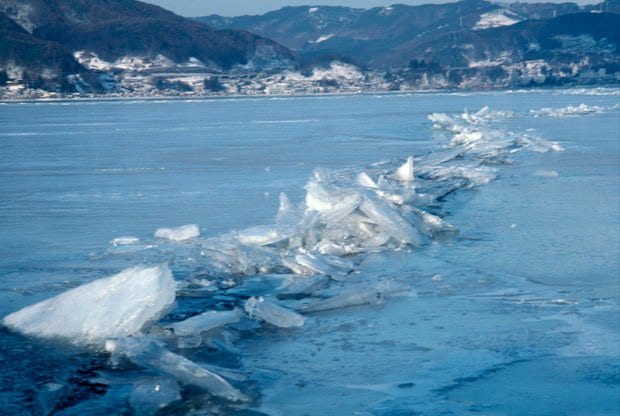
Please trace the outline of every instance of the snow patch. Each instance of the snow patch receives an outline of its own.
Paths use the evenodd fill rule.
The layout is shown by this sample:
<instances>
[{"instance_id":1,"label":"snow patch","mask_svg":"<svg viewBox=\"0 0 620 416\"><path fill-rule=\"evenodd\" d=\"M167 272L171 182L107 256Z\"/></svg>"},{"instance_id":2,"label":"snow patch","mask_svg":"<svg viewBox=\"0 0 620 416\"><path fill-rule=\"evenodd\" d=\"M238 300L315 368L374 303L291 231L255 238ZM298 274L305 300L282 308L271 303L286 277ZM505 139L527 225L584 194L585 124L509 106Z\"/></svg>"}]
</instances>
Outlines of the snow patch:
<instances>
[{"instance_id":1,"label":"snow patch","mask_svg":"<svg viewBox=\"0 0 620 416\"><path fill-rule=\"evenodd\" d=\"M311 43L320 43L330 39L335 35L333 34L329 34L327 35L323 35L318 38L318 39Z\"/></svg>"},{"instance_id":2,"label":"snow patch","mask_svg":"<svg viewBox=\"0 0 620 416\"><path fill-rule=\"evenodd\" d=\"M510 26L515 24L522 20L517 15L510 11L505 9L503 9L494 11L482 14L478 22L474 25L473 30L480 30L498 27L506 26Z\"/></svg>"},{"instance_id":3,"label":"snow patch","mask_svg":"<svg viewBox=\"0 0 620 416\"><path fill-rule=\"evenodd\" d=\"M25 30L29 33L32 34L37 27L31 19L31 16L34 10L31 5L27 4L23 4L18 6L15 4L11 5L5 4L7 5L0 4L0 11L4 13L13 20Z\"/></svg>"}]
</instances>

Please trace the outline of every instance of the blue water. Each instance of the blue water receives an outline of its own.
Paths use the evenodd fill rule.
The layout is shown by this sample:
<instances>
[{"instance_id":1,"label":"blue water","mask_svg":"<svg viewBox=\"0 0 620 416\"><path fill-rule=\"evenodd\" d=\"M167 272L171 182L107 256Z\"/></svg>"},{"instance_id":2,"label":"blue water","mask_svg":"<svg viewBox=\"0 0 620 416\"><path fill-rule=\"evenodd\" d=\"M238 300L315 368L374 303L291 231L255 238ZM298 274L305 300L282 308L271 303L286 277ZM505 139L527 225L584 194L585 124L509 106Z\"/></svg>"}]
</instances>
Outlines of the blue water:
<instances>
[{"instance_id":1,"label":"blue water","mask_svg":"<svg viewBox=\"0 0 620 416\"><path fill-rule=\"evenodd\" d=\"M370 415L516 415L537 414L614 415L620 413L620 276L620 119L618 90L604 90L593 96L586 90L510 93L438 94L199 100L14 103L0 105L0 317L98 277L106 276L146 259L107 255L110 239L127 234L149 240L158 227L197 223L206 237L273 221L280 191L301 202L307 180L316 167L361 169L375 162L434 152L441 139L426 116L435 112L458 114L487 105L494 110L512 111L517 115L497 122L507 132L524 132L561 143L564 152L515 153L514 163L498 166L499 178L488 185L456 193L445 200L438 212L459 230L459 236L414 250L378 253L365 260L368 276L394 276L409 282L416 296L392 300L382 307L357 307L311 315L303 328L292 330L263 329L239 340L234 359L196 351L192 359L234 365L248 374L256 399L250 410L188 399L176 404L169 414ZM16 414L41 414L45 383L61 383L68 393L56 402L56 414L124 414L135 371L112 369L105 355L53 345L0 330L0 411ZM567 117L534 117L529 111L543 107L560 108L581 103L606 109L600 113ZM178 269L178 280L188 271Z\"/></svg>"}]
</instances>

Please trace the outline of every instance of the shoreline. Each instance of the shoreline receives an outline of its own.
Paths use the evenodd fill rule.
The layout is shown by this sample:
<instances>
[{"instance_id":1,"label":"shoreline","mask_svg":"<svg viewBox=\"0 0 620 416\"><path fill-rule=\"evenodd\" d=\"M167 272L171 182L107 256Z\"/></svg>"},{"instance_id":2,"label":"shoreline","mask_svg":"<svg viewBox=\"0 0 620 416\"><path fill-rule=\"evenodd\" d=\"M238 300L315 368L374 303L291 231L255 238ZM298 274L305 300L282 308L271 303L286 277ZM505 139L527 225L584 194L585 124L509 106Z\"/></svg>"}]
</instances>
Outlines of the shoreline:
<instances>
[{"instance_id":1,"label":"shoreline","mask_svg":"<svg viewBox=\"0 0 620 416\"><path fill-rule=\"evenodd\" d=\"M289 94L250 94L202 95L154 95L132 96L111 96L107 95L43 98L0 98L0 104L41 103L80 102L147 101L165 100L170 101L181 101L194 100L198 101L234 99L234 100L262 98L267 99L328 97L382 95L419 95L442 94L450 95L465 94L504 93L512 93L516 94L534 91L565 91L579 89L593 90L597 89L616 90L620 96L620 84L582 85L577 84L569 86L552 86L546 87L536 86L516 88L503 87L483 89L430 89L403 91L384 91L336 92Z\"/></svg>"}]
</instances>

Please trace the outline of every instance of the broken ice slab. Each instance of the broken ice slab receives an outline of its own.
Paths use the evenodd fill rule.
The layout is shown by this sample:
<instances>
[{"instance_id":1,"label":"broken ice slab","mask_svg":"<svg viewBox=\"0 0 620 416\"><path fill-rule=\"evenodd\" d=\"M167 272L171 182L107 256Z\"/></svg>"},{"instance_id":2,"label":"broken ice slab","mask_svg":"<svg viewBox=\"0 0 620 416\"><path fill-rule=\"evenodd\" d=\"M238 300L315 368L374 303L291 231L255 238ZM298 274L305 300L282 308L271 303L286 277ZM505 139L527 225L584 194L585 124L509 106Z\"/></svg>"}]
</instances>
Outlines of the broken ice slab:
<instances>
[{"instance_id":1,"label":"broken ice slab","mask_svg":"<svg viewBox=\"0 0 620 416\"><path fill-rule=\"evenodd\" d=\"M394 178L399 181L409 183L413 182L414 178L414 159L410 156L405 163L398 168L394 174Z\"/></svg>"},{"instance_id":2,"label":"broken ice slab","mask_svg":"<svg viewBox=\"0 0 620 416\"><path fill-rule=\"evenodd\" d=\"M369 289L357 290L350 290L327 299L313 300L301 306L298 310L302 312L313 312L324 311L369 304L374 305L381 305L386 302L382 293L374 288Z\"/></svg>"},{"instance_id":3,"label":"broken ice slab","mask_svg":"<svg viewBox=\"0 0 620 416\"><path fill-rule=\"evenodd\" d=\"M126 269L118 274L93 281L41 302L27 307L4 318L2 322L5 326L22 334L46 338L61 338L76 344L89 344L99 342L111 337L123 337L136 334L148 323L161 317L174 302L176 285L171 272L166 264L153 267L139 266Z\"/></svg>"},{"instance_id":4,"label":"broken ice slab","mask_svg":"<svg viewBox=\"0 0 620 416\"><path fill-rule=\"evenodd\" d=\"M390 234L383 232L381 232L370 238L362 242L362 247L368 249L375 249L383 246L387 244L391 238Z\"/></svg>"},{"instance_id":5,"label":"broken ice slab","mask_svg":"<svg viewBox=\"0 0 620 416\"><path fill-rule=\"evenodd\" d=\"M307 208L310 210L321 212L331 209L335 200L331 194L321 185L314 181L310 181L306 186L306 196L305 200Z\"/></svg>"},{"instance_id":6,"label":"broken ice slab","mask_svg":"<svg viewBox=\"0 0 620 416\"><path fill-rule=\"evenodd\" d=\"M230 323L234 323L239 321L243 315L242 311L237 308L230 311L209 311L189 318L183 321L173 323L165 326L167 328L172 329L177 336L185 336L194 335L224 326Z\"/></svg>"},{"instance_id":7,"label":"broken ice slab","mask_svg":"<svg viewBox=\"0 0 620 416\"><path fill-rule=\"evenodd\" d=\"M300 214L298 210L294 207L285 193L280 193L279 198L279 207L278 212L276 216L276 223L278 227L288 232L292 232L296 228L300 221Z\"/></svg>"},{"instance_id":8,"label":"broken ice slab","mask_svg":"<svg viewBox=\"0 0 620 416\"><path fill-rule=\"evenodd\" d=\"M347 261L335 258L331 259L327 256L317 256L310 253L300 254L295 256L295 261L302 266L315 272L321 274L331 276L335 278L346 276L353 268L353 264Z\"/></svg>"},{"instance_id":9,"label":"broken ice slab","mask_svg":"<svg viewBox=\"0 0 620 416\"><path fill-rule=\"evenodd\" d=\"M407 208L410 212L408 217L412 223L414 223L421 232L430 237L434 237L441 233L456 233L457 229L453 226L437 216L416 208L411 207Z\"/></svg>"},{"instance_id":10,"label":"broken ice slab","mask_svg":"<svg viewBox=\"0 0 620 416\"><path fill-rule=\"evenodd\" d=\"M343 289L336 286L316 293L322 296L326 295L331 297L324 299L313 299L297 309L302 312L313 312L337 309L368 304L375 305L381 305L385 303L386 297L393 297L406 295L410 295L412 290L409 285L389 280L380 281L368 287L367 282L371 280L368 276L358 275L355 280L363 282L362 287Z\"/></svg>"},{"instance_id":11,"label":"broken ice slab","mask_svg":"<svg viewBox=\"0 0 620 416\"><path fill-rule=\"evenodd\" d=\"M151 369L161 374L174 378L182 383L200 388L215 396L232 401L248 401L248 398L219 375L187 359L164 348L156 341L149 337L130 337L106 341L105 346L108 352L125 356L134 363L142 367Z\"/></svg>"},{"instance_id":12,"label":"broken ice slab","mask_svg":"<svg viewBox=\"0 0 620 416\"><path fill-rule=\"evenodd\" d=\"M134 415L139 416L150 416L154 415L159 411L174 402L181 399L180 388L177 381L162 377L142 378L135 382L128 401Z\"/></svg>"},{"instance_id":13,"label":"broken ice slab","mask_svg":"<svg viewBox=\"0 0 620 416\"><path fill-rule=\"evenodd\" d=\"M277 297L281 299L300 299L311 295L317 291L326 288L328 285L330 280L327 276L319 275L313 275L309 276L300 276L290 280L278 293Z\"/></svg>"},{"instance_id":14,"label":"broken ice slab","mask_svg":"<svg viewBox=\"0 0 620 416\"><path fill-rule=\"evenodd\" d=\"M342 246L336 244L329 240L324 238L324 239L318 242L313 248L320 253L325 255L336 256L343 256L347 254L347 250ZM348 236L347 232L344 237Z\"/></svg>"},{"instance_id":15,"label":"broken ice slab","mask_svg":"<svg viewBox=\"0 0 620 416\"><path fill-rule=\"evenodd\" d=\"M365 198L363 203L360 205L360 209L369 219L375 223L386 233L390 235L398 241L404 244L409 244L418 247L421 243L421 238L418 231L413 228L410 223L405 220L400 214L397 208L382 201L373 200L369 198Z\"/></svg>"},{"instance_id":16,"label":"broken ice slab","mask_svg":"<svg viewBox=\"0 0 620 416\"><path fill-rule=\"evenodd\" d=\"M155 237L168 240L175 241L183 241L200 236L200 231L199 227L195 224L189 224L174 228L161 228L157 229L155 233Z\"/></svg>"},{"instance_id":17,"label":"broken ice slab","mask_svg":"<svg viewBox=\"0 0 620 416\"><path fill-rule=\"evenodd\" d=\"M239 232L237 237L240 243L247 245L263 246L277 243L286 239L288 235L278 232L275 228L268 226L257 226L255 227L249 228Z\"/></svg>"},{"instance_id":18,"label":"broken ice slab","mask_svg":"<svg viewBox=\"0 0 620 416\"><path fill-rule=\"evenodd\" d=\"M245 310L251 318L262 320L272 325L284 328L304 326L305 317L293 311L275 304L266 300L262 297L251 297L246 301Z\"/></svg>"},{"instance_id":19,"label":"broken ice slab","mask_svg":"<svg viewBox=\"0 0 620 416\"><path fill-rule=\"evenodd\" d=\"M379 189L379 187L375 181L366 173L362 172L357 175L356 180L357 185L367 188L374 189Z\"/></svg>"},{"instance_id":20,"label":"broken ice slab","mask_svg":"<svg viewBox=\"0 0 620 416\"><path fill-rule=\"evenodd\" d=\"M205 261L203 265L207 270L232 274L236 273L247 275L253 275L259 273L267 273L280 262L275 251L268 247L257 246L240 244L235 237L223 236L222 237L201 242L202 248L200 252L201 261Z\"/></svg>"},{"instance_id":21,"label":"broken ice slab","mask_svg":"<svg viewBox=\"0 0 620 416\"><path fill-rule=\"evenodd\" d=\"M322 211L322 215L323 221L327 224L333 224L339 222L358 208L362 201L362 196L356 193L349 195L343 197L336 202L332 204L331 208Z\"/></svg>"}]
</instances>

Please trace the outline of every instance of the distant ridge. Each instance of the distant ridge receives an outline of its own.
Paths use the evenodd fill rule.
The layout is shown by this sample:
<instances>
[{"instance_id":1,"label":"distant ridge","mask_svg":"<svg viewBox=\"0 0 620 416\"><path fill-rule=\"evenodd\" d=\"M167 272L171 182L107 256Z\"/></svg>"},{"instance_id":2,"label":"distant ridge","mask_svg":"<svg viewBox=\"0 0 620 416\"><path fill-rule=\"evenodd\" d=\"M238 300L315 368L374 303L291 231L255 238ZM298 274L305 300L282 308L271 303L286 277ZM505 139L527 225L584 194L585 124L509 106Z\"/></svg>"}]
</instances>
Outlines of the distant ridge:
<instances>
[{"instance_id":1,"label":"distant ridge","mask_svg":"<svg viewBox=\"0 0 620 416\"><path fill-rule=\"evenodd\" d=\"M376 67L406 66L411 59L419 59L424 55L440 56L440 61L446 61L446 57L441 57L447 36L457 42L466 39L473 41L486 39L486 35L478 35L482 30L500 27L493 36L501 34L501 39L523 35L524 27L512 28L514 24L524 21L558 18L563 15L591 12L620 13L620 0L608 0L600 4L581 7L574 3L493 3L482 0L465 0L453 3L414 6L398 5L368 9L320 6L287 7L258 16L223 17L215 15L197 18L195 20L220 28L235 28L247 30L275 40L307 57L325 54L345 57L361 64ZM592 21L582 16L576 24L586 24L582 31L585 35L601 29L591 25ZM617 27L604 26L613 38L617 34ZM543 23L531 27L539 27L538 33L544 37ZM511 47L510 42L500 42L499 47ZM549 23L557 35L559 27L553 23ZM419 49L423 46L432 50L428 54ZM463 59L457 55L458 65L464 65ZM604 19L599 23L608 23L611 19ZM479 49L479 44L473 43L474 49ZM485 53L491 45L484 45ZM475 53L477 60L482 57Z\"/></svg>"}]
</instances>

